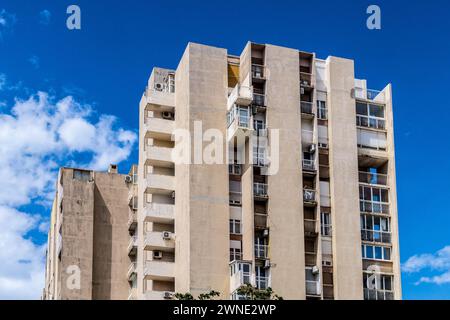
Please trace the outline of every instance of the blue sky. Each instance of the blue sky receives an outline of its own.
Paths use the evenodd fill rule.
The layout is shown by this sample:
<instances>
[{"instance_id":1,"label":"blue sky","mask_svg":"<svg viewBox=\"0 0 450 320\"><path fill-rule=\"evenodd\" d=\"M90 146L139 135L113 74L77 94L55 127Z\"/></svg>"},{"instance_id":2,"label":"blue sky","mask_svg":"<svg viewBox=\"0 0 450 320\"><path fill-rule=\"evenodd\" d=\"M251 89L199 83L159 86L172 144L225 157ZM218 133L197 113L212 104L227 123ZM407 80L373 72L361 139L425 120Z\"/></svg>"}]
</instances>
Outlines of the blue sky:
<instances>
[{"instance_id":1,"label":"blue sky","mask_svg":"<svg viewBox=\"0 0 450 320\"><path fill-rule=\"evenodd\" d=\"M31 279L41 274L38 266L46 237L44 232L48 215L48 202L51 196L55 169L58 165L73 164L103 168L109 159L120 162L120 169L125 172L130 164L137 161L138 102L153 66L175 68L188 41L197 42L227 48L231 54L239 54L247 41L275 44L315 52L320 59L332 55L355 59L356 77L368 79L370 88L381 89L390 81L393 85L401 255L402 262L409 260L403 275L403 294L405 299L450 299L450 262L449 203L437 200L449 197L449 132L445 118L450 115L448 99L438 98L447 95L450 78L450 3L446 1L413 2L409 1L230 1L224 2L202 1L31 1L3 0L0 4L0 143L0 151L10 151L19 161L0 157L0 163L13 170L22 162L29 165L29 157L40 160L42 172L29 171L34 183L29 187L20 188L19 182L26 183L26 178L18 179L16 200L8 200L8 190L0 191L0 224L20 216L3 241L2 260L9 257L5 245L6 241L19 240L24 252L23 257L0 270L0 297L28 297L27 281L33 283L33 290L39 287L40 281ZM32 118L44 115L49 119L32 138L17 145L8 136L17 134L20 125L30 128ZM66 9L72 3L81 7L82 30L71 31L66 28ZM381 30L367 30L366 25L366 9L372 3L381 7ZM51 146L38 138L55 132L59 134ZM118 136L114 141L105 140L108 133ZM13 274L17 266L22 275Z\"/></svg>"}]
</instances>

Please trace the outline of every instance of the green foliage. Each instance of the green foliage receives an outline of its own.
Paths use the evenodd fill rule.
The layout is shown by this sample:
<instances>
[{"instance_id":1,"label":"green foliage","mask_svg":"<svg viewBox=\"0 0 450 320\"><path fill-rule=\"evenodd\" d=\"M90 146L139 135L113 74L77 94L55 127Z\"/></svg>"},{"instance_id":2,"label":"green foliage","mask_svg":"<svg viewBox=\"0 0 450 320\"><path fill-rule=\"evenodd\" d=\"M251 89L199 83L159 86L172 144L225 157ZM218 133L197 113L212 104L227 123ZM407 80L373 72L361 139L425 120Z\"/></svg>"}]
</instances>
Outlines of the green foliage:
<instances>
[{"instance_id":1,"label":"green foliage","mask_svg":"<svg viewBox=\"0 0 450 320\"><path fill-rule=\"evenodd\" d=\"M244 296L247 300L282 300L284 299L280 296L279 296L273 292L272 288L262 289L258 289L250 284L246 284L237 289L237 293L240 295Z\"/></svg>"},{"instance_id":2,"label":"green foliage","mask_svg":"<svg viewBox=\"0 0 450 320\"><path fill-rule=\"evenodd\" d=\"M220 296L220 293L216 291L212 290L207 293L203 293L198 296L198 300L211 300L212 298ZM183 293L185 294L179 293L177 293L173 296L178 300L195 300L195 299L191 293Z\"/></svg>"}]
</instances>

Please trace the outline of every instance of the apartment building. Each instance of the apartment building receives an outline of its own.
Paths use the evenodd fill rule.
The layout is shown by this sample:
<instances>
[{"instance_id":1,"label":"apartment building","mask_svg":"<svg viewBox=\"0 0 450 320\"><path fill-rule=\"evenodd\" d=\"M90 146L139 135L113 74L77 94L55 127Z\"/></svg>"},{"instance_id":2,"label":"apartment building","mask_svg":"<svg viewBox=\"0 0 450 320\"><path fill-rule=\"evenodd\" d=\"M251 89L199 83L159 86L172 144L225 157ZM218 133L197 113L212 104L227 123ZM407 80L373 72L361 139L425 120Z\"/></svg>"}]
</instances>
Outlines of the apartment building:
<instances>
[{"instance_id":1,"label":"apartment building","mask_svg":"<svg viewBox=\"0 0 450 320\"><path fill-rule=\"evenodd\" d=\"M132 294L126 277L132 256L127 253L132 251L129 235L133 227L133 196L136 189L132 179L132 171L127 175L117 174L117 166L111 165L108 172L101 172L71 168L61 168L59 172L51 215L51 222L48 238L45 287L43 291L42 299L49 300L57 300L126 299Z\"/></svg>"},{"instance_id":2,"label":"apartment building","mask_svg":"<svg viewBox=\"0 0 450 320\"><path fill-rule=\"evenodd\" d=\"M241 299L236 289L247 282L261 289L270 287L285 299L401 299L392 102L391 85L379 91L369 89L366 80L356 79L353 60L329 56L326 60L319 59L312 53L271 45L248 42L240 56L230 55L226 49L191 43L187 47L176 70L154 68L140 102L139 166L137 172L137 214L130 238L135 247L127 278L133 299L168 299L176 292L198 294L212 289L220 292L223 299ZM210 129L223 135L218 148L231 161L219 163L197 162L194 155L208 148L208 138L198 139L199 122L203 133ZM184 130L192 136L190 163L178 161L173 157L177 130Z\"/></svg>"}]
</instances>

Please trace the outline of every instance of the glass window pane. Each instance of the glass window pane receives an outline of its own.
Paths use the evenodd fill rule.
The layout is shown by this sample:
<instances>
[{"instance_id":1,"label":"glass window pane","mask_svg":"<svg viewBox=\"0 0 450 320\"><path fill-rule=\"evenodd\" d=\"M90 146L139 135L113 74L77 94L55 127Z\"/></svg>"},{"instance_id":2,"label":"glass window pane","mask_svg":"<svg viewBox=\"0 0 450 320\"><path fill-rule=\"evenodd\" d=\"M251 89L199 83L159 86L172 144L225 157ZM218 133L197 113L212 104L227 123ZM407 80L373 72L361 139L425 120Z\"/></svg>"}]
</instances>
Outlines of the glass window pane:
<instances>
[{"instance_id":1,"label":"glass window pane","mask_svg":"<svg viewBox=\"0 0 450 320\"><path fill-rule=\"evenodd\" d=\"M383 106L375 105L369 105L369 115L372 116L382 118L384 118L384 108Z\"/></svg>"},{"instance_id":2,"label":"glass window pane","mask_svg":"<svg viewBox=\"0 0 450 320\"><path fill-rule=\"evenodd\" d=\"M360 115L367 115L368 111L367 110L367 104L362 103L358 102L356 104L356 113Z\"/></svg>"},{"instance_id":3,"label":"glass window pane","mask_svg":"<svg viewBox=\"0 0 450 320\"><path fill-rule=\"evenodd\" d=\"M391 252L390 248L385 248L383 249L384 253L384 260L390 260L391 258L390 259Z\"/></svg>"},{"instance_id":4,"label":"glass window pane","mask_svg":"<svg viewBox=\"0 0 450 320\"><path fill-rule=\"evenodd\" d=\"M377 259L381 259L383 258L382 253L382 248L378 246L376 246L375 249L375 258Z\"/></svg>"}]
</instances>

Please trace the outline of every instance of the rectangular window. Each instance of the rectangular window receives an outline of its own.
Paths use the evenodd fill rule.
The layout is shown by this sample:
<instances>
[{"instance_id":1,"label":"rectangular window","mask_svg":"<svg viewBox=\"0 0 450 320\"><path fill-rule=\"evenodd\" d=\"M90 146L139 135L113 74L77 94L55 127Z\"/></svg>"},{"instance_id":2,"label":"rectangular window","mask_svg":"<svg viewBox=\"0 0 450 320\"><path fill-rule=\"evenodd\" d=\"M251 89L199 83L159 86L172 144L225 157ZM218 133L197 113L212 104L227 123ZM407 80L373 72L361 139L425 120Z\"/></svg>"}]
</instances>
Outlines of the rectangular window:
<instances>
[{"instance_id":1,"label":"rectangular window","mask_svg":"<svg viewBox=\"0 0 450 320\"><path fill-rule=\"evenodd\" d=\"M387 247L379 246L367 245L363 244L362 247L362 255L363 259L372 259L379 260L390 261L391 252L391 248Z\"/></svg>"},{"instance_id":2,"label":"rectangular window","mask_svg":"<svg viewBox=\"0 0 450 320\"><path fill-rule=\"evenodd\" d=\"M317 109L318 119L326 120L327 118L327 114L326 101L317 100Z\"/></svg>"},{"instance_id":3,"label":"rectangular window","mask_svg":"<svg viewBox=\"0 0 450 320\"><path fill-rule=\"evenodd\" d=\"M230 234L237 234L237 235L241 234L241 224L240 220L230 219Z\"/></svg>"}]
</instances>

